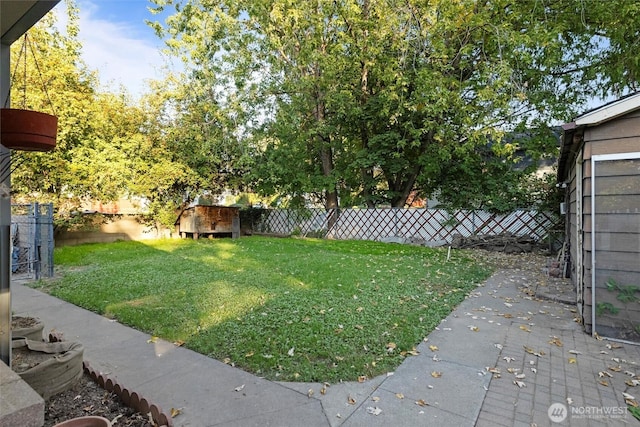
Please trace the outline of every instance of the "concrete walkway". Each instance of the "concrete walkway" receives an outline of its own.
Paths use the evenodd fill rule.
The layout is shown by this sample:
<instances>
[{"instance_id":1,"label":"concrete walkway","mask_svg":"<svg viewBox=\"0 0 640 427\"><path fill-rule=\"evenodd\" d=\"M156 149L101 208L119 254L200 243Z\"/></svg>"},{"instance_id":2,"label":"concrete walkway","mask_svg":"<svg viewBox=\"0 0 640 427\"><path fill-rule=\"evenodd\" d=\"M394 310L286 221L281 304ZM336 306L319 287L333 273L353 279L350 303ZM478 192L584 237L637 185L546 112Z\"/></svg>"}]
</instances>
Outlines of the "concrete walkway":
<instances>
[{"instance_id":1,"label":"concrete walkway","mask_svg":"<svg viewBox=\"0 0 640 427\"><path fill-rule=\"evenodd\" d=\"M168 413L171 408L180 408L182 413L173 420L175 426L405 426L536 426L559 425L586 426L639 425L626 408L623 391L640 398L640 387L629 387L634 374L640 374L640 346L593 339L574 321L576 307L557 301L570 300L570 284L545 281L537 271L513 268L500 270L474 292L418 346L419 355L409 357L395 372L361 383L331 384L322 395L323 383L283 383L268 381L181 347L160 340L151 344L147 335L18 283L12 285L13 314L38 317L44 321L46 334L52 329L62 332L66 340L78 340L85 346L85 358L93 368L117 379L121 384L140 393Z\"/></svg>"}]
</instances>

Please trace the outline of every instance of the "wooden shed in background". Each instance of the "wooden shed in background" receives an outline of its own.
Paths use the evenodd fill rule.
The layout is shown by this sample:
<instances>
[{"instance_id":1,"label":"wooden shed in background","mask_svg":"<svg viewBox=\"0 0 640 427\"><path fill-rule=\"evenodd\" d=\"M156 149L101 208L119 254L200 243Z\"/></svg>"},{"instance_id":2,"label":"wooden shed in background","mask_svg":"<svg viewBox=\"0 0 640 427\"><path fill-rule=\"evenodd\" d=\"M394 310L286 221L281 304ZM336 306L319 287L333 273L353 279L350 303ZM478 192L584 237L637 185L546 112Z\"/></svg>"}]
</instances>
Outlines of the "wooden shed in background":
<instances>
[{"instance_id":1,"label":"wooden shed in background","mask_svg":"<svg viewBox=\"0 0 640 427\"><path fill-rule=\"evenodd\" d=\"M566 188L565 210L566 216L566 243L569 247L571 277L576 287L578 308L587 332L614 339L640 342L640 93L636 93L591 111L564 125L558 176L559 185Z\"/></svg>"},{"instance_id":2,"label":"wooden shed in background","mask_svg":"<svg viewBox=\"0 0 640 427\"><path fill-rule=\"evenodd\" d=\"M240 235L239 207L219 206L195 205L183 209L180 213L175 223L177 231L182 238L189 237L196 239L203 236L212 237L227 237L238 238Z\"/></svg>"}]
</instances>

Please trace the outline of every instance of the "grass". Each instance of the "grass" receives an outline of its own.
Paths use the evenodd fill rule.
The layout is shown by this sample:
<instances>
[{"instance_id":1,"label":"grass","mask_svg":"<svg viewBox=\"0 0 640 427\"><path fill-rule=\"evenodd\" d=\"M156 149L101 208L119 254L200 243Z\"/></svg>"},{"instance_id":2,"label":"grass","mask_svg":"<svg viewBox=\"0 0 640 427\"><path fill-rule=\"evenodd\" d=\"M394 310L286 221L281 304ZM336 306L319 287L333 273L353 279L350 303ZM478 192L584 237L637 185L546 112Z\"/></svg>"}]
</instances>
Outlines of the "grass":
<instances>
[{"instance_id":1,"label":"grass","mask_svg":"<svg viewBox=\"0 0 640 427\"><path fill-rule=\"evenodd\" d=\"M56 249L55 262L64 272L59 280L33 284L58 297L169 341L182 342L189 348L267 378L289 381L327 381L354 380L361 376L373 377L396 368L413 349L473 289L490 274L490 268L472 259L463 251L455 251L449 261L444 250L375 242L247 237L236 240L165 240L83 245Z\"/></svg>"}]
</instances>

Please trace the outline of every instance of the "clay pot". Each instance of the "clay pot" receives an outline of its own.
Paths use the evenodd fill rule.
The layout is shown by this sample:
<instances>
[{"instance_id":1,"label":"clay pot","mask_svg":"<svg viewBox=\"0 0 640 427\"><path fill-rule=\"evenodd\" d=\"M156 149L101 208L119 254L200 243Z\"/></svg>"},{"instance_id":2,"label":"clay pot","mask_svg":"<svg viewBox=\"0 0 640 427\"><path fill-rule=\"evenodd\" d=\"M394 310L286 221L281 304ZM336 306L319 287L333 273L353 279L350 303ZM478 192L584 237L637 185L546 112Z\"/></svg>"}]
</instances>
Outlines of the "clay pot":
<instances>
[{"instance_id":1,"label":"clay pot","mask_svg":"<svg viewBox=\"0 0 640 427\"><path fill-rule=\"evenodd\" d=\"M32 151L50 151L54 149L56 144L57 128L57 117L44 113L28 110L0 108L0 143L7 148L15 150Z\"/></svg>"},{"instance_id":2,"label":"clay pot","mask_svg":"<svg viewBox=\"0 0 640 427\"><path fill-rule=\"evenodd\" d=\"M94 416L84 416L65 421L61 423L54 425L54 427L111 427L111 422L107 419L102 417Z\"/></svg>"}]
</instances>

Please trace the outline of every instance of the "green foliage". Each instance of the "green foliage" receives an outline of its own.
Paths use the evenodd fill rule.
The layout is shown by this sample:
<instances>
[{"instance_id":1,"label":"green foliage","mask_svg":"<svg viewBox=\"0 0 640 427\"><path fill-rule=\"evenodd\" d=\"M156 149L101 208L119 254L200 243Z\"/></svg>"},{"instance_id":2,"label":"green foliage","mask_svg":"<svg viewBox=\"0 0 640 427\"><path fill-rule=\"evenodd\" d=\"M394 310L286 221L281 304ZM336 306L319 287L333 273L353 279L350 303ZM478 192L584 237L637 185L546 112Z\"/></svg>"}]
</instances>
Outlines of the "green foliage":
<instances>
[{"instance_id":1,"label":"green foliage","mask_svg":"<svg viewBox=\"0 0 640 427\"><path fill-rule=\"evenodd\" d=\"M614 315L618 314L619 312L619 308L618 308L612 304L607 302L601 302L596 304L596 313L599 317L600 316L607 313Z\"/></svg>"},{"instance_id":2,"label":"green foliage","mask_svg":"<svg viewBox=\"0 0 640 427\"><path fill-rule=\"evenodd\" d=\"M516 149L522 150L536 164L541 157L557 155L557 138L548 126L570 120L596 92L604 97L634 87L639 60L626 34L639 23L630 2L558 2L542 5L536 0L483 2L457 0L365 2L349 0L336 2L240 1L204 2L193 0L153 0L158 11L175 5L176 12L164 23L152 23L159 35L166 36L169 51L184 60L189 71L182 83L196 94L179 109L186 112L179 128L193 141L199 141L191 153L212 145L201 135L214 135L212 141L228 149L236 172L247 172L245 179L233 180L268 195L283 194L296 201L309 193L331 207L340 199L342 206L404 205L412 191L424 196L436 193L447 206L503 211L547 202L546 193L531 198L529 170L514 170ZM526 131L528 136L520 141L509 140L505 135ZM618 9L630 12L625 15L611 12Z\"/></svg>"},{"instance_id":3,"label":"green foliage","mask_svg":"<svg viewBox=\"0 0 640 427\"><path fill-rule=\"evenodd\" d=\"M618 284L615 280L610 278L606 283L607 289L610 292L617 292L617 299L624 303L636 302L640 300L635 294L640 291L640 287L633 285L622 285Z\"/></svg>"},{"instance_id":4,"label":"green foliage","mask_svg":"<svg viewBox=\"0 0 640 427\"><path fill-rule=\"evenodd\" d=\"M454 251L450 262L444 250L361 241L331 241L312 239L283 239L253 237L240 239L188 240L163 240L144 242L124 242L56 248L55 260L64 273L54 283L39 283L54 295L170 341L183 340L189 348L273 380L326 381L354 380L363 374L372 377L394 369L404 360L403 352L410 351L480 282L490 275L489 268L466 257L465 251ZM397 349L389 353L386 345L392 341Z\"/></svg>"}]
</instances>

